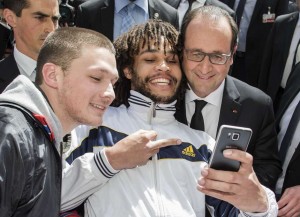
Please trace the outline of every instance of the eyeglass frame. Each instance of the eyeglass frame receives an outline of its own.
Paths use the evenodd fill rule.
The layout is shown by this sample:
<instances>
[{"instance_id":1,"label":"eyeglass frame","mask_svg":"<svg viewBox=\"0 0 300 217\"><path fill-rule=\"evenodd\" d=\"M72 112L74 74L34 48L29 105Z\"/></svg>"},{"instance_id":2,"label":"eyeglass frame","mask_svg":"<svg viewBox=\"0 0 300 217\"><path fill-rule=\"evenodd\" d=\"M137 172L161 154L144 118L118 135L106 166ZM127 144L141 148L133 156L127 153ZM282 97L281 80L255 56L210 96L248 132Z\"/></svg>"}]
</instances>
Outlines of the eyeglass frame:
<instances>
[{"instance_id":1,"label":"eyeglass frame","mask_svg":"<svg viewBox=\"0 0 300 217\"><path fill-rule=\"evenodd\" d=\"M186 54L187 59L194 62L201 62L206 58L204 57L208 56L208 58L211 64L218 65L222 65L226 64L229 58L232 57L232 52L231 52L228 54L209 53L207 53L200 51L196 49L188 49L184 48L184 50ZM188 52L196 52L200 54L204 55L202 59L202 60L199 61L194 59L191 59L189 55L190 53ZM215 63L211 61L211 56L219 56L223 58L224 56L225 58L224 63Z\"/></svg>"}]
</instances>

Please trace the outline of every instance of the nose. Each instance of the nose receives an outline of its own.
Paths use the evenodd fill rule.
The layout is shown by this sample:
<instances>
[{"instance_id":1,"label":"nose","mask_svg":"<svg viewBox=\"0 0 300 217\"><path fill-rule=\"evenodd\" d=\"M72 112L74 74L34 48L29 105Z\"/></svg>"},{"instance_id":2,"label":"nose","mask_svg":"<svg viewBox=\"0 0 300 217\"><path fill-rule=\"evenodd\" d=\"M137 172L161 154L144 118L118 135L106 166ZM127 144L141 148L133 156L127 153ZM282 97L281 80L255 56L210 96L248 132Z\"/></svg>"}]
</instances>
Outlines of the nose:
<instances>
[{"instance_id":1,"label":"nose","mask_svg":"<svg viewBox=\"0 0 300 217\"><path fill-rule=\"evenodd\" d=\"M50 18L49 18L45 24L45 32L48 33L52 32L56 29L58 28L58 24L57 21L53 20Z\"/></svg>"},{"instance_id":2,"label":"nose","mask_svg":"<svg viewBox=\"0 0 300 217\"><path fill-rule=\"evenodd\" d=\"M156 70L163 71L170 71L170 69L166 61L163 61L155 67Z\"/></svg>"},{"instance_id":3,"label":"nose","mask_svg":"<svg viewBox=\"0 0 300 217\"><path fill-rule=\"evenodd\" d=\"M208 56L205 56L203 60L200 62L199 62L197 66L200 70L202 74L206 74L210 72L212 68L212 63L210 61Z\"/></svg>"},{"instance_id":4,"label":"nose","mask_svg":"<svg viewBox=\"0 0 300 217\"><path fill-rule=\"evenodd\" d=\"M113 87L113 85L111 84L109 84L106 90L103 95L104 101L104 102L106 105L110 105L115 98L115 93Z\"/></svg>"}]
</instances>

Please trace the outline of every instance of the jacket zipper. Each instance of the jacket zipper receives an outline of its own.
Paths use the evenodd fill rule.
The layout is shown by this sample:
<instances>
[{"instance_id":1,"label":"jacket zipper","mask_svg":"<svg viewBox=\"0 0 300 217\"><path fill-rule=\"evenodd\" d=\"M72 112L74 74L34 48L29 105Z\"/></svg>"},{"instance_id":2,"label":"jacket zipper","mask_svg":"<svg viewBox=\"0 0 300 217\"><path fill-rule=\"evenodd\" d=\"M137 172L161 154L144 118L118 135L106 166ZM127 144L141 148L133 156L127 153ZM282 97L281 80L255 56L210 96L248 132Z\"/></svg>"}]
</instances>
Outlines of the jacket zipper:
<instances>
[{"instance_id":1,"label":"jacket zipper","mask_svg":"<svg viewBox=\"0 0 300 217\"><path fill-rule=\"evenodd\" d=\"M152 158L154 173L154 182L155 190L156 194L157 206L156 216L164 216L163 211L163 205L160 192L159 175L158 159L158 155L157 154L152 157ZM158 105L154 102L152 102L150 107L150 111L149 118L148 120L151 127L151 130L153 130L153 120L156 116L156 105Z\"/></svg>"}]
</instances>

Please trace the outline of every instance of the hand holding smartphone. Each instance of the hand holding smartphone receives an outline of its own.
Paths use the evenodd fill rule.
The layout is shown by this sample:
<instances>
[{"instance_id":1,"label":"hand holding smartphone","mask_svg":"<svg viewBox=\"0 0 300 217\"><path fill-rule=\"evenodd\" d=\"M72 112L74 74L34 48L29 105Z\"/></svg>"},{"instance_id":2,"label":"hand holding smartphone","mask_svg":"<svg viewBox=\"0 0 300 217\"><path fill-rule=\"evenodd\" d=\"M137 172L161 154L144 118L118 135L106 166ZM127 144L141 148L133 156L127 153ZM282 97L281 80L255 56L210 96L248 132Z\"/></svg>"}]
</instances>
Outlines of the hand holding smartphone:
<instances>
[{"instance_id":1,"label":"hand holding smartphone","mask_svg":"<svg viewBox=\"0 0 300 217\"><path fill-rule=\"evenodd\" d=\"M238 171L240 166L240 162L235 160L228 159L223 156L223 151L226 149L238 149L244 151L246 151L252 135L252 130L249 128L240 127L227 125L222 125L220 128L216 141L216 145L215 145L213 153L209 162L209 167L213 168L213 169L229 171Z\"/></svg>"}]
</instances>

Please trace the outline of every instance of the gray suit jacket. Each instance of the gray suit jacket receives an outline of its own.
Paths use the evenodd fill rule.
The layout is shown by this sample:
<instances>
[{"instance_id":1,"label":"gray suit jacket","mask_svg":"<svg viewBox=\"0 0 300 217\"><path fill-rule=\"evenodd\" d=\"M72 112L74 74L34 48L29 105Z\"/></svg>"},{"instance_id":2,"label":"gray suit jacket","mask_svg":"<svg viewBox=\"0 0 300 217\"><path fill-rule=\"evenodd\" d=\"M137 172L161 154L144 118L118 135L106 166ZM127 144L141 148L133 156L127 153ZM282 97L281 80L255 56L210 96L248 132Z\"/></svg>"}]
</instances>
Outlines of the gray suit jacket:
<instances>
[{"instance_id":1,"label":"gray suit jacket","mask_svg":"<svg viewBox=\"0 0 300 217\"><path fill-rule=\"evenodd\" d=\"M91 0L82 4L78 7L76 19L76 26L91 29L99 32L103 34L111 40L113 40L114 15L114 0ZM149 19L155 19L154 14L158 13L161 20L168 22L175 26L178 30L178 15L176 10L167 4L160 0L148 0L149 8Z\"/></svg>"}]
</instances>

